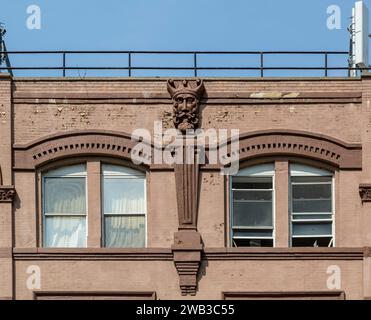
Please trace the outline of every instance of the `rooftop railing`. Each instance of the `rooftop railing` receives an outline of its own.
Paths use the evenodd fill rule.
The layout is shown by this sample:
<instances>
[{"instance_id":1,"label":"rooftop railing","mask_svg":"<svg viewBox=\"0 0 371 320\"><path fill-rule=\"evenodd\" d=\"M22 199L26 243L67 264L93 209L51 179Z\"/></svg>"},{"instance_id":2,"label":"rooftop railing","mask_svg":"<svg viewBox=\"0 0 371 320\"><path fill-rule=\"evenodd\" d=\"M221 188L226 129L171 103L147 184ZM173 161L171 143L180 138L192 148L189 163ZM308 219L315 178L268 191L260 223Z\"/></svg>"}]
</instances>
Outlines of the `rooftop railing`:
<instances>
[{"instance_id":1,"label":"rooftop railing","mask_svg":"<svg viewBox=\"0 0 371 320\"><path fill-rule=\"evenodd\" d=\"M6 51L10 65L1 65L0 72L8 72L16 76L46 76L69 77L104 76L137 77L183 76L190 77L223 77L227 76L234 77L299 77L303 76L324 77L334 76L345 77L356 74L369 69L353 68L349 67L349 52L345 51Z\"/></svg>"}]
</instances>

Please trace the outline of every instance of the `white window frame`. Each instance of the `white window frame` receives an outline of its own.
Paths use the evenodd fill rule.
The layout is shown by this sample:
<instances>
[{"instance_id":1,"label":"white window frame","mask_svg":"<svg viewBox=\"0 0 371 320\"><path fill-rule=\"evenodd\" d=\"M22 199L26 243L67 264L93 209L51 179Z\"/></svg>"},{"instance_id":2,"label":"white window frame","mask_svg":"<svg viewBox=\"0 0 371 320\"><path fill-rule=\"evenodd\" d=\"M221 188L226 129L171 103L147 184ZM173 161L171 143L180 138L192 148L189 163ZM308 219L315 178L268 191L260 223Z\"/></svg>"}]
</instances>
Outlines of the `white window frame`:
<instances>
[{"instance_id":1,"label":"white window frame","mask_svg":"<svg viewBox=\"0 0 371 320\"><path fill-rule=\"evenodd\" d=\"M294 163L290 163L289 166L289 228L290 232L289 239L289 244L292 248L292 242L293 238L329 238L329 235L317 235L293 236L293 215L331 215L333 219L300 219L302 220L295 219L295 222L309 222L307 223L314 222L321 223L332 222L331 235L332 240L330 242L332 248L336 246L335 238L336 240L335 229L336 210L335 205L335 173L330 171L325 170L310 166ZM318 212L309 213L293 213L292 206L292 177L331 177L331 198L332 212L327 213L323 212L317 213ZM314 183L317 184L321 184L321 183ZM322 183L325 184L329 183Z\"/></svg>"},{"instance_id":2,"label":"white window frame","mask_svg":"<svg viewBox=\"0 0 371 320\"><path fill-rule=\"evenodd\" d=\"M233 231L234 227L233 222L234 215L233 208L234 208L233 193L235 191L232 187L233 180L233 176L230 177L229 182L230 214L229 232L230 236L230 246L234 247L233 243L233 239L260 240L272 240L272 247L276 247L276 221L275 198L275 162L271 163L263 164L244 168L239 170L239 171L235 177L268 177L272 178L272 189L264 189L264 191L272 191L272 237L233 237ZM266 227L247 227L244 229L253 230L257 230L261 229L268 230ZM239 227L238 229L243 229L243 227ZM248 190L254 190L253 188Z\"/></svg>"},{"instance_id":3,"label":"white window frame","mask_svg":"<svg viewBox=\"0 0 371 320\"><path fill-rule=\"evenodd\" d=\"M85 217L85 245L77 248L86 248L88 240L88 191L88 179L86 163L82 163L82 164L62 166L42 173L42 193L41 197L42 199L42 222L43 226L42 239L42 246L48 248L57 248L55 247L50 247L46 245L46 217ZM81 214L51 213L46 213L45 210L46 205L45 204L46 197L45 186L45 181L49 178L85 178L85 214ZM80 166L80 170L75 170L79 168Z\"/></svg>"},{"instance_id":4,"label":"white window frame","mask_svg":"<svg viewBox=\"0 0 371 320\"><path fill-rule=\"evenodd\" d=\"M144 216L145 226L145 243L144 247L146 248L148 239L147 232L147 179L146 174L138 170L133 169L125 166L115 164L111 164L102 162L101 165L101 221L102 229L101 227L102 241L102 246L106 248L105 222L105 216ZM109 177L109 179L139 179L143 180L144 204L144 213L106 213L104 209L104 205L105 201L104 196L104 181L105 177ZM109 167L122 170L121 174L116 171L111 171L113 172L105 175L105 168Z\"/></svg>"}]
</instances>

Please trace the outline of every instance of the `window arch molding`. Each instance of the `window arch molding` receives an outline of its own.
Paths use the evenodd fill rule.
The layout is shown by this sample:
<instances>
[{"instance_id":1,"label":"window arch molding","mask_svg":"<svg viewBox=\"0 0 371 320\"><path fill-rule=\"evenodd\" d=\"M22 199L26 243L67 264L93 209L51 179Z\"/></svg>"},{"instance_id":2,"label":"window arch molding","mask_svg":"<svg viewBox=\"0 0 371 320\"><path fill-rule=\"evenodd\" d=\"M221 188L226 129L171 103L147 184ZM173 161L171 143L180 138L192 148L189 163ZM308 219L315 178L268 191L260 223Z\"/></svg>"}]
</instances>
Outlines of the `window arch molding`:
<instances>
[{"instance_id":1,"label":"window arch molding","mask_svg":"<svg viewBox=\"0 0 371 320\"><path fill-rule=\"evenodd\" d=\"M251 132L240 135L239 139L238 158L241 165L247 161L258 159L258 161L267 157L294 157L301 159L317 161L319 163L326 164L334 168L359 170L362 169L362 144L348 143L332 137L320 134L294 130L275 130L268 130ZM227 141L227 148L231 153L231 140ZM208 164L204 168L215 166Z\"/></svg>"},{"instance_id":2,"label":"window arch molding","mask_svg":"<svg viewBox=\"0 0 371 320\"><path fill-rule=\"evenodd\" d=\"M33 141L27 144L19 145L13 145L14 159L14 168L22 170L35 170L35 169L56 161L82 156L89 157L97 156L98 157L108 157L114 159L126 160L131 163L131 152L137 143L136 141L132 141L130 134L122 132L118 132L102 130L80 130L76 131L70 131L66 133L53 134ZM150 145L151 153L153 155L153 145ZM143 163L142 167L149 167ZM143 155L148 158L151 155Z\"/></svg>"}]
</instances>

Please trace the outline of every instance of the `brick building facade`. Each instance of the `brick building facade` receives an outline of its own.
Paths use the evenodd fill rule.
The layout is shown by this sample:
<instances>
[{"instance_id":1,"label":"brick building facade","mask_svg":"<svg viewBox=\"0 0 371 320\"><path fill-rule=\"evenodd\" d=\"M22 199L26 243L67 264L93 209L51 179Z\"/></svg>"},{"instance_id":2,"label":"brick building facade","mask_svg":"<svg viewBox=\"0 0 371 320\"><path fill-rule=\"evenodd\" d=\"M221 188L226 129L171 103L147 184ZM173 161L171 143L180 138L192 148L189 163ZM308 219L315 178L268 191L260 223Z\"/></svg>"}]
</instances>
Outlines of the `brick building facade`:
<instances>
[{"instance_id":1,"label":"brick building facade","mask_svg":"<svg viewBox=\"0 0 371 320\"><path fill-rule=\"evenodd\" d=\"M238 156L240 171L235 177L220 174L221 164L182 165L154 164L135 165L129 160L134 144L129 135L138 127L154 131L154 120L162 121L164 128L172 128L177 99L165 79L63 78L16 78L0 75L0 299L101 298L138 299L224 299L289 298L362 299L371 297L371 161L371 78L255 79L203 78L204 91L199 92L198 128L240 129ZM128 193L137 188L141 199L118 203L110 186L129 180ZM72 209L64 202L69 196L78 202ZM67 191L62 195L57 190L60 182ZM116 231L131 233L130 239ZM245 214L251 210L258 217Z\"/></svg>"}]
</instances>

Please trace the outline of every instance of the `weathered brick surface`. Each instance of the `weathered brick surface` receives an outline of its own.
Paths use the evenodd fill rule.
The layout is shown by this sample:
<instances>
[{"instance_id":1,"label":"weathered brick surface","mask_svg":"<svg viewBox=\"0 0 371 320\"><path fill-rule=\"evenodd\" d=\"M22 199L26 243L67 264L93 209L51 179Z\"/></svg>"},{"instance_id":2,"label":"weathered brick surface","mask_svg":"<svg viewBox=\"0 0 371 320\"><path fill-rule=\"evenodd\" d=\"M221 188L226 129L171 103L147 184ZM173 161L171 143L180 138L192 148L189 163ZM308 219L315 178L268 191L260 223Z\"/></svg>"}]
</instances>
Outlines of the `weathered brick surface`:
<instances>
[{"instance_id":1,"label":"weathered brick surface","mask_svg":"<svg viewBox=\"0 0 371 320\"><path fill-rule=\"evenodd\" d=\"M0 77L0 163L5 184L15 184L18 195L12 209L0 205L0 246L33 249L37 248L38 202L37 178L34 172L19 171L12 174L11 144L25 144L52 134L84 129L99 129L130 133L136 128L146 128L152 131L154 120L162 120L165 128L172 127L172 104L166 89L166 79L13 79ZM316 79L303 80L205 79L206 96L201 107L201 128L239 129L241 134L259 130L277 129L298 130L327 135L345 142L362 144L362 170L337 171L335 175L336 247L350 248L371 246L371 203L361 203L358 191L359 183L371 183L371 92L371 78L330 80ZM220 299L222 291L310 291L327 290L327 266L335 264L341 268L342 276L341 290L346 292L347 298L354 299L371 296L369 262L363 275L363 259L311 260L290 259L283 261L266 260L246 261L241 260L203 261L199 277L199 289L195 299ZM35 264L42 268L42 291L108 291L156 291L159 299L181 299L178 283L179 279L172 261L112 261L98 260L70 261L26 260L18 259L16 263L15 298L32 299L32 291L25 288L27 266ZM170 248L178 223L174 173L170 171L156 171L148 173L148 207L148 248ZM224 247L227 242L228 222L228 199L225 177L215 172L203 171L200 176L198 228L206 248ZM11 296L11 259L0 258L0 272L7 274L0 281L0 298ZM264 99L250 100L245 96L252 93L256 96L265 95ZM281 93L298 99L292 100L283 97ZM362 95L358 100L353 98L355 93ZM314 97L300 98L303 93ZM327 93L331 98L324 102ZM319 92L322 98L315 97ZM338 93L341 99L334 98Z\"/></svg>"},{"instance_id":2,"label":"weathered brick surface","mask_svg":"<svg viewBox=\"0 0 371 320\"><path fill-rule=\"evenodd\" d=\"M8 77L0 74L0 185L13 185L12 174L12 167L11 148L12 134L11 127L12 119L11 96L11 79ZM0 251L3 250L8 251L11 246L12 248L12 208L10 203L0 203ZM8 298L12 296L12 281L11 274L13 271L13 267L11 257L7 256L1 257L0 253L0 298Z\"/></svg>"}]
</instances>

